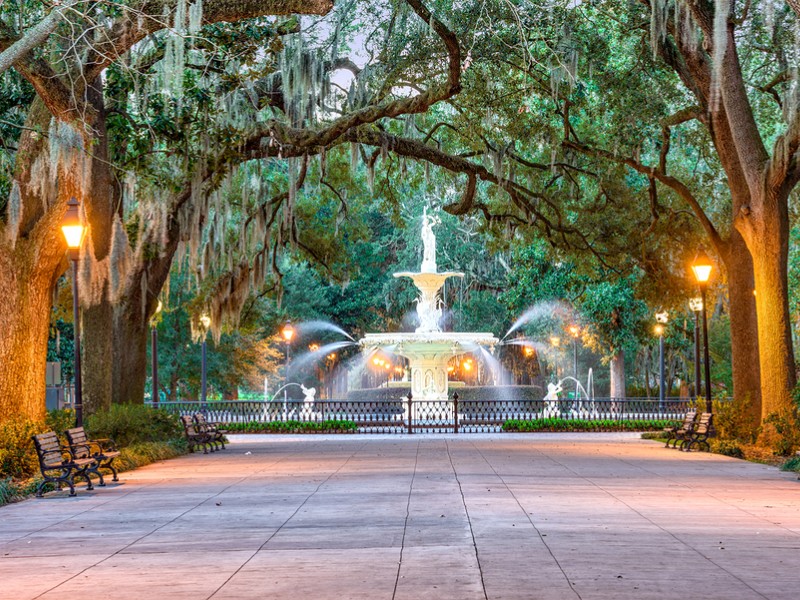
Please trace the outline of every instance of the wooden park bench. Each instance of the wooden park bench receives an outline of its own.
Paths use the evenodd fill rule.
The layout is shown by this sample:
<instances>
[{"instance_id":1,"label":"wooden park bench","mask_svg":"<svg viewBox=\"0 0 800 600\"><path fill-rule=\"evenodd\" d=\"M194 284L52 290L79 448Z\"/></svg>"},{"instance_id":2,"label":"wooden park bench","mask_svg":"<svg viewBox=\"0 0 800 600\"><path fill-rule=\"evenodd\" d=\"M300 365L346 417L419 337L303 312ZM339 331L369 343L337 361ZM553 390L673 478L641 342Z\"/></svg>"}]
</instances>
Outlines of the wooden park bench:
<instances>
[{"instance_id":1,"label":"wooden park bench","mask_svg":"<svg viewBox=\"0 0 800 600\"><path fill-rule=\"evenodd\" d=\"M666 442L665 447L669 447L671 442L673 448L676 448L679 441L683 441L687 433L691 432L697 415L697 408L690 408L685 415L682 424L678 425L678 426L666 427L663 430L666 435Z\"/></svg>"},{"instance_id":2,"label":"wooden park bench","mask_svg":"<svg viewBox=\"0 0 800 600\"><path fill-rule=\"evenodd\" d=\"M43 480L37 488L36 496L42 498L44 486L48 483L54 483L59 490L65 482L70 487L70 496L76 496L74 478L78 476L83 477L87 482L87 490L94 489L88 472L96 469L97 461L93 458L76 458L65 448L61 444L55 432L50 432L34 435L33 439L38 458Z\"/></svg>"},{"instance_id":3,"label":"wooden park bench","mask_svg":"<svg viewBox=\"0 0 800 600\"><path fill-rule=\"evenodd\" d=\"M99 485L104 487L105 483L100 469L109 469L112 473L112 481L118 481L118 474L116 469L112 464L114 460L120 453L111 439L88 439L83 427L78 427L67 430L65 433L71 453L77 459L92 458L97 462L97 466L89 471L96 473L99 479Z\"/></svg>"},{"instance_id":4,"label":"wooden park bench","mask_svg":"<svg viewBox=\"0 0 800 600\"><path fill-rule=\"evenodd\" d=\"M194 448L202 445L204 454L208 454L210 448L213 453L214 445L209 434L198 426L191 415L184 415L179 418L183 426L188 445L189 451L194 453Z\"/></svg>"},{"instance_id":5,"label":"wooden park bench","mask_svg":"<svg viewBox=\"0 0 800 600\"><path fill-rule=\"evenodd\" d=\"M681 445L681 450L687 451L691 451L692 447L696 445L704 446L707 451L711 448L707 440L713 433L713 413L702 413L697 421L695 422L691 432L686 435Z\"/></svg>"},{"instance_id":6,"label":"wooden park bench","mask_svg":"<svg viewBox=\"0 0 800 600\"><path fill-rule=\"evenodd\" d=\"M228 432L227 430L220 428L218 423L208 421L203 413L199 412L194 414L193 418L198 430L205 432L209 437L210 441L214 444L215 450L220 448L216 446L221 445L221 449L225 449L224 437Z\"/></svg>"}]
</instances>

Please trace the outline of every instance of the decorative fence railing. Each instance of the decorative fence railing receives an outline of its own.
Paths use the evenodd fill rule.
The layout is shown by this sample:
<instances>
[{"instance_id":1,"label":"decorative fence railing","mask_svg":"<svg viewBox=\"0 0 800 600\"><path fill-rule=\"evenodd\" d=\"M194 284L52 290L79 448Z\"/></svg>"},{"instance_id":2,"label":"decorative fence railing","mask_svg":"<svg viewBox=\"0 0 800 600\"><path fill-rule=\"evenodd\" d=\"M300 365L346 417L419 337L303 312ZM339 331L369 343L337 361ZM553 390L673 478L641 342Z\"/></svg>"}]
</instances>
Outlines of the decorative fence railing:
<instances>
[{"instance_id":1,"label":"decorative fence railing","mask_svg":"<svg viewBox=\"0 0 800 600\"><path fill-rule=\"evenodd\" d=\"M201 412L210 420L222 423L258 423L265 424L292 421L304 423L322 423L326 421L347 421L355 424L354 432L367 433L461 432L466 433L500 431L505 422L511 420L525 421L548 418L574 420L632 420L681 419L693 401L685 398L669 398L662 402L657 399L639 398L596 398L592 400L480 400L456 401L452 399L439 401L408 399L385 401L318 400L310 403L302 400L272 401L182 401L158 403L158 407L173 413L183 415Z\"/></svg>"}]
</instances>

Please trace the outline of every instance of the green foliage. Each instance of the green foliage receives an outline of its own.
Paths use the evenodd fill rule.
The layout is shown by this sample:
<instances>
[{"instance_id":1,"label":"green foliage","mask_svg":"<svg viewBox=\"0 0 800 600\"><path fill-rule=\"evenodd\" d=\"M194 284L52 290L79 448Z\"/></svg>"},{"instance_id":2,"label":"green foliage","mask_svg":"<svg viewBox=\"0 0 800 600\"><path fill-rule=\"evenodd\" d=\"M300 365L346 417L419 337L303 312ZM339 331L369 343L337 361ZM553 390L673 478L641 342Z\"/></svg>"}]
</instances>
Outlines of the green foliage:
<instances>
[{"instance_id":1,"label":"green foliage","mask_svg":"<svg viewBox=\"0 0 800 600\"><path fill-rule=\"evenodd\" d=\"M745 459L745 453L737 440L712 438L709 441L710 451L714 453L720 454L736 458Z\"/></svg>"},{"instance_id":2,"label":"green foliage","mask_svg":"<svg viewBox=\"0 0 800 600\"><path fill-rule=\"evenodd\" d=\"M714 427L716 431L716 436L719 440L723 440L739 444L749 444L753 443L758 432L754 430L754 424L748 421L747 414L749 399L740 397L735 397L727 401L714 400L713 404L714 418Z\"/></svg>"},{"instance_id":3,"label":"green foliage","mask_svg":"<svg viewBox=\"0 0 800 600\"><path fill-rule=\"evenodd\" d=\"M46 430L51 430L55 432L60 436L68 429L75 427L75 411L72 409L62 409L60 410L48 411L45 417Z\"/></svg>"},{"instance_id":4,"label":"green foliage","mask_svg":"<svg viewBox=\"0 0 800 600\"><path fill-rule=\"evenodd\" d=\"M132 470L162 460L174 458L187 453L188 449L184 438L176 438L166 441L156 441L138 442L122 449L120 455L115 461L115 465L121 471Z\"/></svg>"},{"instance_id":5,"label":"green foliage","mask_svg":"<svg viewBox=\"0 0 800 600\"><path fill-rule=\"evenodd\" d=\"M20 417L13 417L0 424L0 477L7 477L19 479L33 475L38 470L38 463L32 439L33 435L47 431L47 426L43 423Z\"/></svg>"},{"instance_id":6,"label":"green foliage","mask_svg":"<svg viewBox=\"0 0 800 600\"><path fill-rule=\"evenodd\" d=\"M666 419L641 419L621 420L606 419L586 420L555 418L542 418L530 420L507 420L503 425L503 431L524 432L569 432L592 431L659 431L666 427L677 425L678 421Z\"/></svg>"},{"instance_id":7,"label":"green foliage","mask_svg":"<svg viewBox=\"0 0 800 600\"><path fill-rule=\"evenodd\" d=\"M784 463L781 465L780 469L784 471L792 471L800 473L800 455L795 455L790 458Z\"/></svg>"},{"instance_id":8,"label":"green foliage","mask_svg":"<svg viewBox=\"0 0 800 600\"><path fill-rule=\"evenodd\" d=\"M101 411L86 418L85 427L90 438L112 438L119 447L126 447L145 442L168 442L181 437L183 431L178 416L169 413L161 409L154 409L141 405L123 404L125 405L114 405L107 411Z\"/></svg>"},{"instance_id":9,"label":"green foliage","mask_svg":"<svg viewBox=\"0 0 800 600\"><path fill-rule=\"evenodd\" d=\"M10 477L6 478L0 479L0 506L11 503L18 495L18 487Z\"/></svg>"},{"instance_id":10,"label":"green foliage","mask_svg":"<svg viewBox=\"0 0 800 600\"><path fill-rule=\"evenodd\" d=\"M355 433L358 428L357 424L348 420L326 420L319 422L304 422L293 420L265 423L257 421L232 423L225 426L230 433Z\"/></svg>"},{"instance_id":11,"label":"green foliage","mask_svg":"<svg viewBox=\"0 0 800 600\"><path fill-rule=\"evenodd\" d=\"M764 420L761 439L772 451L776 456L788 456L795 452L800 446L800 420L795 412L786 412L784 413L770 413Z\"/></svg>"}]
</instances>

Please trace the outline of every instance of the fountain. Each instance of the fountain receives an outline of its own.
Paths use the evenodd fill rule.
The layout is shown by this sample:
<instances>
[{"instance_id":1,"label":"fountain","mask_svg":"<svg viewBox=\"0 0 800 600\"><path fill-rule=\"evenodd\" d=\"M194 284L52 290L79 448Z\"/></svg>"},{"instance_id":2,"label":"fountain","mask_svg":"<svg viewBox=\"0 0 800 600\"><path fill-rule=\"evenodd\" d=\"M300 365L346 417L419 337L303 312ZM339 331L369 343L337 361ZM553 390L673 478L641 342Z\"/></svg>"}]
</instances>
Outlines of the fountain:
<instances>
[{"instance_id":1,"label":"fountain","mask_svg":"<svg viewBox=\"0 0 800 600\"><path fill-rule=\"evenodd\" d=\"M453 332L442 332L440 325L442 313L439 292L447 278L454 277L463 278L464 274L459 272L438 272L436 260L436 241L433 227L439 222L437 218L427 215L427 208L423 213L422 236L424 251L420 272L395 272L394 277L407 277L411 279L419 291L416 308L419 324L414 333L383 333L367 334L358 342L366 351L391 348L391 353L408 359L411 373L411 391L415 398L434 401L447 399L449 384L447 368L449 360L455 356L466 354L476 347L489 347L492 351L499 340L491 333Z\"/></svg>"}]
</instances>

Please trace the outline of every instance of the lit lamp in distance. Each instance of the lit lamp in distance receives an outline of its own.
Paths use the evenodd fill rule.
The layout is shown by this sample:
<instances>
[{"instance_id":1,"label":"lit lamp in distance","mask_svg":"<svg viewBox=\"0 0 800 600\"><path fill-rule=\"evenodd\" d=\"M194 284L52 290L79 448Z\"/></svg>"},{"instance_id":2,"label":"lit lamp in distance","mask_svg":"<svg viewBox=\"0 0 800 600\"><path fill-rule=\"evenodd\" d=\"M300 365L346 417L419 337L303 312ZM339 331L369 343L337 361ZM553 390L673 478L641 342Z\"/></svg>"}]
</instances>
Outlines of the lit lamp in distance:
<instances>
[{"instance_id":1,"label":"lit lamp in distance","mask_svg":"<svg viewBox=\"0 0 800 600\"><path fill-rule=\"evenodd\" d=\"M81 335L79 309L78 264L79 252L84 235L85 229L80 213L80 203L73 197L68 201L66 210L61 227L68 249L68 257L72 264L73 315L74 323L74 404L77 426L83 426L82 391L81 362L81 349L80 345Z\"/></svg>"},{"instance_id":2,"label":"lit lamp in distance","mask_svg":"<svg viewBox=\"0 0 800 600\"><path fill-rule=\"evenodd\" d=\"M666 393L665 386L664 353L664 336L666 324L668 323L668 313L665 311L654 314L657 322L654 328L655 333L659 339L659 411L663 413L665 406Z\"/></svg>"},{"instance_id":3,"label":"lit lamp in distance","mask_svg":"<svg viewBox=\"0 0 800 600\"><path fill-rule=\"evenodd\" d=\"M203 337L201 355L201 402L205 403L207 398L207 333L211 324L211 319L209 315L204 313L199 319L203 333Z\"/></svg>"},{"instance_id":4,"label":"lit lamp in distance","mask_svg":"<svg viewBox=\"0 0 800 600\"><path fill-rule=\"evenodd\" d=\"M286 344L285 349L285 384L288 383L289 348L292 340L295 334L295 330L291 322L292 321L287 320L281 331L281 334Z\"/></svg>"},{"instance_id":5,"label":"lit lamp in distance","mask_svg":"<svg viewBox=\"0 0 800 600\"><path fill-rule=\"evenodd\" d=\"M151 402L157 407L159 400L158 366L157 355L157 319L163 308L162 300L158 300L154 313L150 320L151 330L151 369L152 383Z\"/></svg>"}]
</instances>

